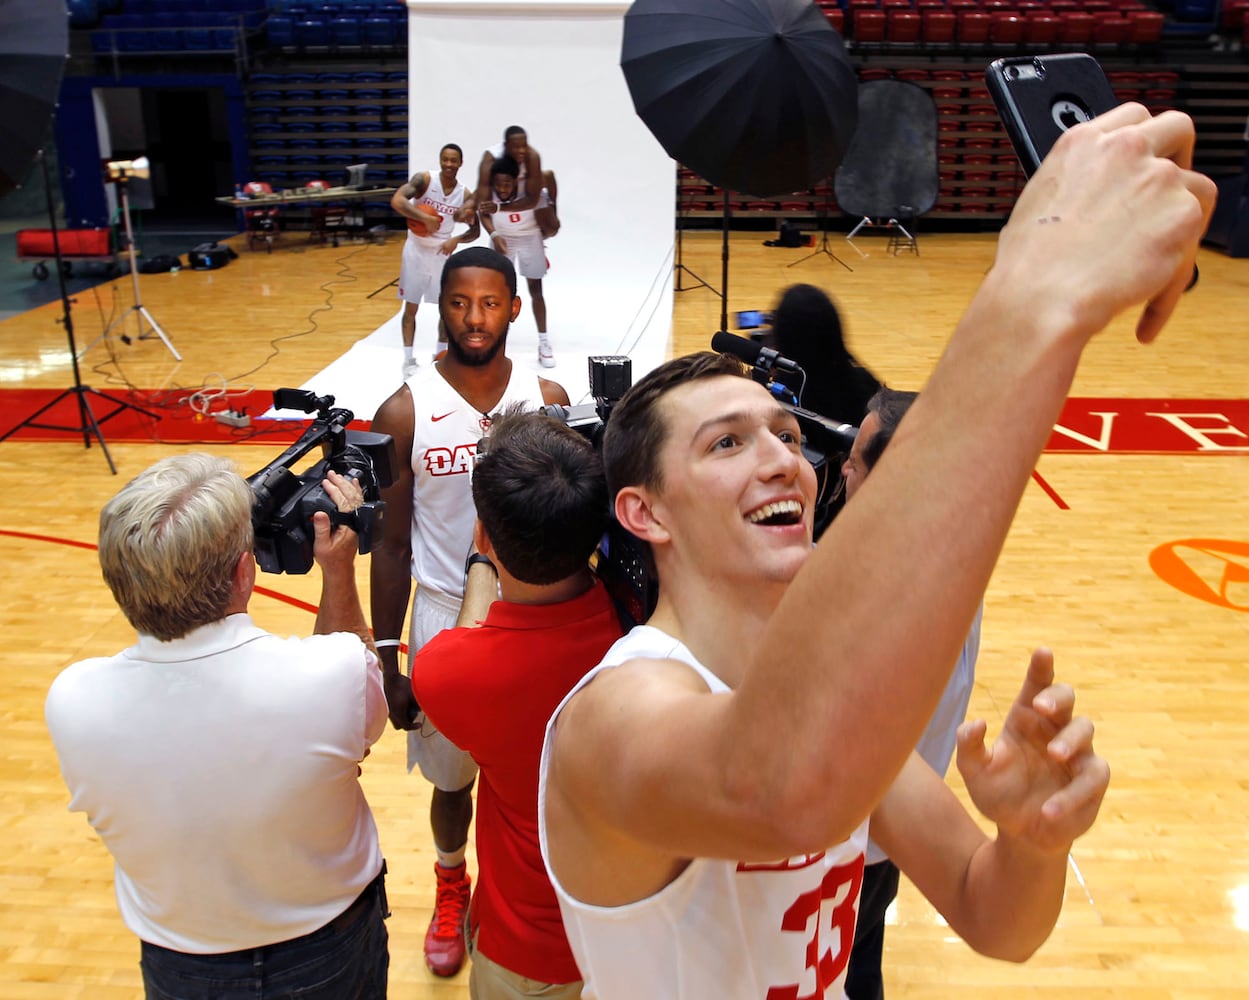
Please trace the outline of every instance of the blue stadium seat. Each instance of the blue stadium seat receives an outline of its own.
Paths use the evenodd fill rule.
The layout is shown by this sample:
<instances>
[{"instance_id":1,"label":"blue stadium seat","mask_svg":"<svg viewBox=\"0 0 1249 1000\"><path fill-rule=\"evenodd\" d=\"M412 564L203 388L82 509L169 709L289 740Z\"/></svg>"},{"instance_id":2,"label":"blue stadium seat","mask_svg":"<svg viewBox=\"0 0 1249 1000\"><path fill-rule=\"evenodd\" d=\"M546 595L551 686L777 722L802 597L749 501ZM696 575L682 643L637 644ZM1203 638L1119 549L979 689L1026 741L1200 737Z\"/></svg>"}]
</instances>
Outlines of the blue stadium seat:
<instances>
[{"instance_id":1,"label":"blue stadium seat","mask_svg":"<svg viewBox=\"0 0 1249 1000\"><path fill-rule=\"evenodd\" d=\"M296 45L294 28L295 22L292 17L281 15L270 15L265 24L265 32L268 45L273 48L292 48Z\"/></svg>"},{"instance_id":2,"label":"blue stadium seat","mask_svg":"<svg viewBox=\"0 0 1249 1000\"><path fill-rule=\"evenodd\" d=\"M67 7L69 15L69 24L71 28L80 29L90 29L95 27L99 24L101 15L98 0L68 0Z\"/></svg>"},{"instance_id":3,"label":"blue stadium seat","mask_svg":"<svg viewBox=\"0 0 1249 1000\"><path fill-rule=\"evenodd\" d=\"M362 25L362 39L365 45L378 48L391 48L397 46L399 34L395 22L383 17L370 17L363 20Z\"/></svg>"},{"instance_id":4,"label":"blue stadium seat","mask_svg":"<svg viewBox=\"0 0 1249 1000\"><path fill-rule=\"evenodd\" d=\"M295 39L297 47L301 49L320 48L329 48L329 31L328 22L324 19L311 15L306 19L295 22Z\"/></svg>"},{"instance_id":5,"label":"blue stadium seat","mask_svg":"<svg viewBox=\"0 0 1249 1000\"><path fill-rule=\"evenodd\" d=\"M340 13L333 18L330 23L330 36L333 46L341 48L353 48L361 45L361 24L355 17L345 16Z\"/></svg>"}]
</instances>

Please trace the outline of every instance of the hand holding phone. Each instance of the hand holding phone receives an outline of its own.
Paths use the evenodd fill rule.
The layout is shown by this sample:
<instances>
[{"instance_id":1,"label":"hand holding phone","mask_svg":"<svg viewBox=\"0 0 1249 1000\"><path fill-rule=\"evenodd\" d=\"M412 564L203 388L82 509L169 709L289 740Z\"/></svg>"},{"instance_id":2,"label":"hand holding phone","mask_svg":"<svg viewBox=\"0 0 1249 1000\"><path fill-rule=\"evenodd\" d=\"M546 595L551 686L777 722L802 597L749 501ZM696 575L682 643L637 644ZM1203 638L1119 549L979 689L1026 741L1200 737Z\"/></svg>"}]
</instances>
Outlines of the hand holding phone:
<instances>
[{"instance_id":1,"label":"hand holding phone","mask_svg":"<svg viewBox=\"0 0 1249 1000\"><path fill-rule=\"evenodd\" d=\"M1060 53L996 59L985 71L986 83L1026 176L1031 178L1059 138L1071 128L1115 108L1121 103L1097 60L1086 53ZM1185 292L1198 282L1199 272L1195 264Z\"/></svg>"},{"instance_id":2,"label":"hand holding phone","mask_svg":"<svg viewBox=\"0 0 1249 1000\"><path fill-rule=\"evenodd\" d=\"M997 59L985 70L986 83L1026 175L1030 177L1064 132L1115 107L1120 103L1099 63L1086 53L1062 53Z\"/></svg>"}]
</instances>

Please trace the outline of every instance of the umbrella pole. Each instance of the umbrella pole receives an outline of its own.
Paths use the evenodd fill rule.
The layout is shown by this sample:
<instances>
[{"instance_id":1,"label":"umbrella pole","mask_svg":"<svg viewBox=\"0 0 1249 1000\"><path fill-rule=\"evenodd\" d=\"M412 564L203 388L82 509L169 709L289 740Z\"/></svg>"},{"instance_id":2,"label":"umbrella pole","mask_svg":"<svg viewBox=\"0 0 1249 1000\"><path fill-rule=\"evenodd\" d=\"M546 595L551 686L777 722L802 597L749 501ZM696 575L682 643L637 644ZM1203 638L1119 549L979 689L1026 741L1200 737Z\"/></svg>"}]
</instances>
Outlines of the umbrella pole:
<instances>
[{"instance_id":1,"label":"umbrella pole","mask_svg":"<svg viewBox=\"0 0 1249 1000\"><path fill-rule=\"evenodd\" d=\"M90 448L92 436L99 442L111 472L115 475L117 471L101 432L100 423L129 408L159 421L159 415L114 396L96 391L82 384L72 322L71 303L67 290L51 188L51 179L45 151L40 149L38 158L42 164L45 183L46 201L63 311L62 323L66 331L74 381L73 386L63 391L20 423L0 436L2 442L25 427L62 431L81 432L85 447ZM71 395L76 398L80 422L75 426L58 425L38 422L38 418ZM106 400L116 408L97 421L90 402L91 397Z\"/></svg>"},{"instance_id":2,"label":"umbrella pole","mask_svg":"<svg viewBox=\"0 0 1249 1000\"><path fill-rule=\"evenodd\" d=\"M722 271L720 327L720 331L727 332L727 313L729 262L729 231L730 209L729 194L726 189L723 193L722 231Z\"/></svg>"}]
</instances>

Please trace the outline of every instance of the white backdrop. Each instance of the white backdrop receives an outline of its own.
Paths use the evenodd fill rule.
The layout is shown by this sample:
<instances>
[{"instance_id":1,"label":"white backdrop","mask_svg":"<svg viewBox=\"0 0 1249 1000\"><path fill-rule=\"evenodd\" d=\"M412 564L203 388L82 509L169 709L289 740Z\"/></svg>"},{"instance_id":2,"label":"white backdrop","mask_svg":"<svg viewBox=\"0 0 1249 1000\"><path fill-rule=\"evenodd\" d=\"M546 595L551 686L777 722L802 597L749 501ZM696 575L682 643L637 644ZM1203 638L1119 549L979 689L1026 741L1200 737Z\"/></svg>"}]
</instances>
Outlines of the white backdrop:
<instances>
[{"instance_id":1,"label":"white backdrop","mask_svg":"<svg viewBox=\"0 0 1249 1000\"><path fill-rule=\"evenodd\" d=\"M473 188L482 151L502 140L504 128L520 124L558 182L561 231L547 245L551 268L543 284L557 367L542 372L565 387L574 403L584 401L588 388L586 357L592 354L627 354L632 358L634 380L665 359L671 335L675 165L635 114L619 62L625 4L617 1L544 2L540 0L409 0L409 171L436 170L441 145L454 141L466 151L460 179ZM333 392L339 405L370 416L400 380L399 311L393 318L305 386L320 393ZM508 355L537 371L536 332L523 279L518 290L525 303L509 337ZM426 302L417 313L417 360L427 363L436 338L436 307Z\"/></svg>"}]
</instances>

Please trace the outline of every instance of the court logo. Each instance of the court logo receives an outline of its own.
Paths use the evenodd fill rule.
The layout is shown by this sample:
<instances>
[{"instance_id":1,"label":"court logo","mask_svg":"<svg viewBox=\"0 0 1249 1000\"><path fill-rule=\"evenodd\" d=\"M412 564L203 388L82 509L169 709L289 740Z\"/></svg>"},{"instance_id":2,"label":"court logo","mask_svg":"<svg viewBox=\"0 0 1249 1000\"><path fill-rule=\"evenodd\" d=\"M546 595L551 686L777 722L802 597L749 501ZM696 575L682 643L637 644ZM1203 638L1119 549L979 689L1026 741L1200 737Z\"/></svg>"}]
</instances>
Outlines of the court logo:
<instances>
[{"instance_id":1,"label":"court logo","mask_svg":"<svg viewBox=\"0 0 1249 1000\"><path fill-rule=\"evenodd\" d=\"M1249 612L1249 542L1214 539L1184 539L1165 544L1152 551L1149 558L1151 568L1165 582L1191 597L1235 611Z\"/></svg>"}]
</instances>

